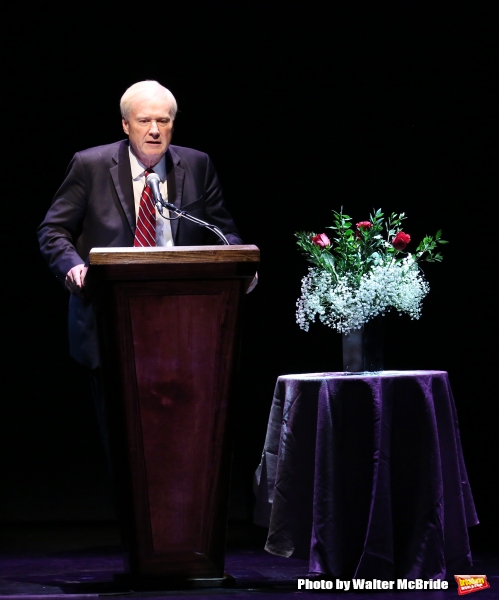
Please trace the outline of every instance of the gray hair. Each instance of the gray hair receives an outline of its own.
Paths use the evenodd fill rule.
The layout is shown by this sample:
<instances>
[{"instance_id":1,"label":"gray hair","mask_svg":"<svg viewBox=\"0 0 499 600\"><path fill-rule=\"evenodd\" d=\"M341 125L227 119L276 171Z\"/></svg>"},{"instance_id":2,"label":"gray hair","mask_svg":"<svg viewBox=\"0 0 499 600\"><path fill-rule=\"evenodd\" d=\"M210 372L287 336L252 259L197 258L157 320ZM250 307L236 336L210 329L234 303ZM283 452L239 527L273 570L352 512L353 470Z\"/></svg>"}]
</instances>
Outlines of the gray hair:
<instances>
[{"instance_id":1,"label":"gray hair","mask_svg":"<svg viewBox=\"0 0 499 600\"><path fill-rule=\"evenodd\" d=\"M166 88L154 80L145 80L134 84L127 89L120 100L120 108L123 119L128 122L133 105L138 102L145 99L163 99L170 104L170 115L174 120L178 109L177 103L172 93Z\"/></svg>"}]
</instances>

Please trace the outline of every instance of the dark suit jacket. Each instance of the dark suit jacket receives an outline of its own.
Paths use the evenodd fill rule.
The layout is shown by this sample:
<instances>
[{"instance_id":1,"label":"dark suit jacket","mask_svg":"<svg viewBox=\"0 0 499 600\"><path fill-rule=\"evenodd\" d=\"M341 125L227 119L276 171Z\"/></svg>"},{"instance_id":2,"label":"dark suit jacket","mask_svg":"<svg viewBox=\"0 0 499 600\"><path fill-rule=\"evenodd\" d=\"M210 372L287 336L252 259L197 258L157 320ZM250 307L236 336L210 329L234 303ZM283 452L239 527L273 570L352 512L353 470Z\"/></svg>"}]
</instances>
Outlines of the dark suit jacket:
<instances>
[{"instance_id":1,"label":"dark suit jacket","mask_svg":"<svg viewBox=\"0 0 499 600\"><path fill-rule=\"evenodd\" d=\"M133 245L136 222L133 188L128 149L128 139L113 144L91 148L75 154L68 168L65 180L59 189L45 218L38 230L40 249L53 273L63 283L67 272L76 265L87 262L90 250L94 247L128 247ZM242 244L237 228L225 207L219 182L213 165L208 155L192 149L170 145L166 155L166 164L169 201L198 218L219 227L231 244ZM71 295L69 314L70 351L74 359L93 369L99 365L97 339L92 311L75 297ZM184 219L171 221L174 245L198 245L223 243L217 236L205 228Z\"/></svg>"}]
</instances>

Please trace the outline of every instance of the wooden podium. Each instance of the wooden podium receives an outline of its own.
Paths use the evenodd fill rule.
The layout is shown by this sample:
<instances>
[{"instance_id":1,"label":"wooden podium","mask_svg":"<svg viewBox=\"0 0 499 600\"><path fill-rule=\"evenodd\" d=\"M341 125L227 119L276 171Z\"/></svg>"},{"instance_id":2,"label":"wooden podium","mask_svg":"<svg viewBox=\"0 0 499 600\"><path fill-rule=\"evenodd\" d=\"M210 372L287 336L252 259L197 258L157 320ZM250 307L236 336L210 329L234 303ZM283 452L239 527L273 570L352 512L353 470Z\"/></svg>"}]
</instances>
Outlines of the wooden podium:
<instances>
[{"instance_id":1,"label":"wooden podium","mask_svg":"<svg viewBox=\"0 0 499 600\"><path fill-rule=\"evenodd\" d=\"M242 301L260 262L257 246L198 246L163 248L96 248L91 251L88 281L97 322L118 509L125 549L126 570L131 579L172 581L206 585L219 585L223 578L233 422L231 415L239 351Z\"/></svg>"}]
</instances>

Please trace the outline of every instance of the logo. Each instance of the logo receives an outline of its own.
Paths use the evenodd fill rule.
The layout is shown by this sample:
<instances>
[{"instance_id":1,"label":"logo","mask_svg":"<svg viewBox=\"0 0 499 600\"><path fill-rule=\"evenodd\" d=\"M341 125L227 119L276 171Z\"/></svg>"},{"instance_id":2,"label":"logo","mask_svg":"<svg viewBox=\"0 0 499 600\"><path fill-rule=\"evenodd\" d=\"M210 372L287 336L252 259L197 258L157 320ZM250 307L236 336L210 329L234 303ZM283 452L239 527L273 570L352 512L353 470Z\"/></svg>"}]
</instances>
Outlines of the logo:
<instances>
[{"instance_id":1,"label":"logo","mask_svg":"<svg viewBox=\"0 0 499 600\"><path fill-rule=\"evenodd\" d=\"M485 589L490 588L486 575L455 575L455 579L458 585L458 594L461 595L467 594L481 590Z\"/></svg>"}]
</instances>

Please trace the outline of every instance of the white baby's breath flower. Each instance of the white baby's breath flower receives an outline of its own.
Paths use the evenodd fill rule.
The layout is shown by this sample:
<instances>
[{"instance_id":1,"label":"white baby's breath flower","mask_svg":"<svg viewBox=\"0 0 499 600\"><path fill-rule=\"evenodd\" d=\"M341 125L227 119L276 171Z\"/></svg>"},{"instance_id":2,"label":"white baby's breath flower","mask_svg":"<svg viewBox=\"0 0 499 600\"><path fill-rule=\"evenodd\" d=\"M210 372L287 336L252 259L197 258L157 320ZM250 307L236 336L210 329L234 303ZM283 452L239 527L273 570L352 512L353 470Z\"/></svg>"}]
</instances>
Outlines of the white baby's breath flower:
<instances>
[{"instance_id":1,"label":"white baby's breath flower","mask_svg":"<svg viewBox=\"0 0 499 600\"><path fill-rule=\"evenodd\" d=\"M357 329L376 316L392 309L397 310L399 314L406 313L413 319L420 319L422 301L429 291L429 286L419 268L412 257L408 256L401 261L375 265L368 273L363 275L357 289L348 283L347 277L340 277L336 283L331 274L315 267L309 268L309 273L302 279L301 296L297 302L297 322L301 329L308 332L309 326L317 318L324 324L342 333Z\"/></svg>"}]
</instances>

